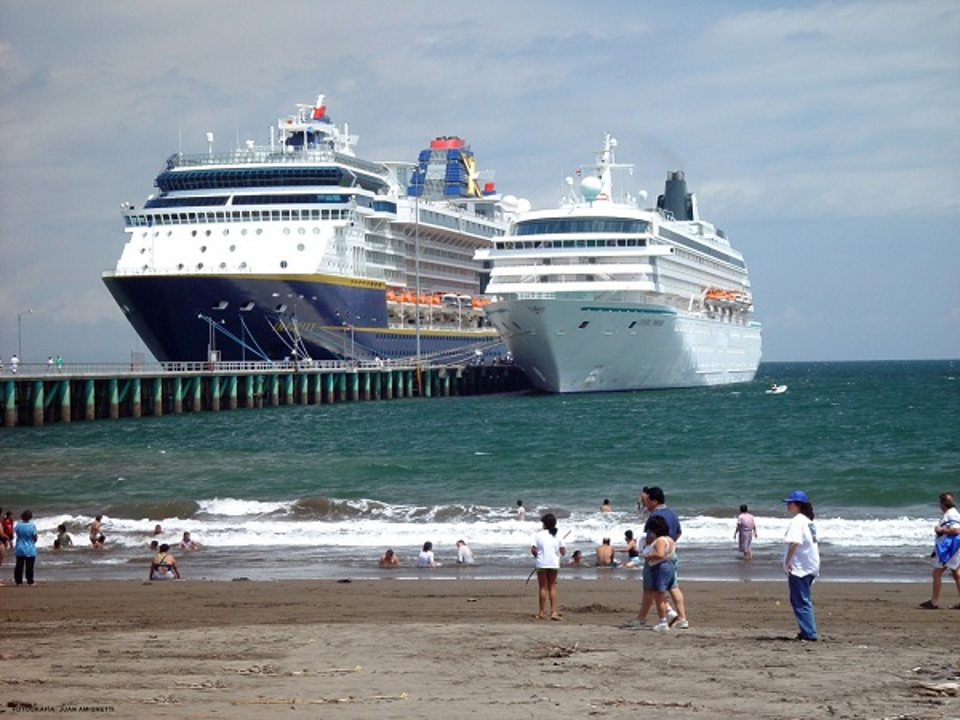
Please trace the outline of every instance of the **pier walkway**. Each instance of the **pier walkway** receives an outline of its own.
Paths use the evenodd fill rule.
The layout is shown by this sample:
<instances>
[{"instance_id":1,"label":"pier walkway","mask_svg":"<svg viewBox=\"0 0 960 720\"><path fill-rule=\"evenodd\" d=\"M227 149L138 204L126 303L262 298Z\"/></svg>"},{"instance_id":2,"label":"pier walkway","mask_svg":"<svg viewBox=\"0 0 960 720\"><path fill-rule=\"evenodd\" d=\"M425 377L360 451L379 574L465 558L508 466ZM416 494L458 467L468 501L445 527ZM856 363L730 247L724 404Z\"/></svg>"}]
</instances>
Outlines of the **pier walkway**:
<instances>
[{"instance_id":1,"label":"pier walkway","mask_svg":"<svg viewBox=\"0 0 960 720\"><path fill-rule=\"evenodd\" d=\"M298 404L304 405L419 397L430 398L506 392L526 389L530 385L521 371L513 366L422 365L378 362L307 361L303 362L195 362L88 364L21 364L14 375L8 365L0 377L0 407L3 427L40 426L50 423L157 416L195 412L219 411Z\"/></svg>"}]
</instances>

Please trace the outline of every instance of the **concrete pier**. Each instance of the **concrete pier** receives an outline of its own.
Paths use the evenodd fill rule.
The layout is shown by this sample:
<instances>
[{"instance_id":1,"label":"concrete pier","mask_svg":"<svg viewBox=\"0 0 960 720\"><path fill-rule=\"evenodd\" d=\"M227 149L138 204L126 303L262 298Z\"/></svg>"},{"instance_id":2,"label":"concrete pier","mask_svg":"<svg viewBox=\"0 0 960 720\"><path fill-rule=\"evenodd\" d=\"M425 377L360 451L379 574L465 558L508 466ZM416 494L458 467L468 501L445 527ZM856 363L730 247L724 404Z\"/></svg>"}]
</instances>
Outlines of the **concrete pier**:
<instances>
[{"instance_id":1,"label":"concrete pier","mask_svg":"<svg viewBox=\"0 0 960 720\"><path fill-rule=\"evenodd\" d=\"M0 374L0 406L3 427L40 426L50 423L149 417L196 412L214 412L279 406L363 402L419 397L436 398L518 391L531 387L522 372L511 366L461 366L322 362L314 361L307 363L243 363L65 364L54 372L45 364L21 364L18 374Z\"/></svg>"}]
</instances>

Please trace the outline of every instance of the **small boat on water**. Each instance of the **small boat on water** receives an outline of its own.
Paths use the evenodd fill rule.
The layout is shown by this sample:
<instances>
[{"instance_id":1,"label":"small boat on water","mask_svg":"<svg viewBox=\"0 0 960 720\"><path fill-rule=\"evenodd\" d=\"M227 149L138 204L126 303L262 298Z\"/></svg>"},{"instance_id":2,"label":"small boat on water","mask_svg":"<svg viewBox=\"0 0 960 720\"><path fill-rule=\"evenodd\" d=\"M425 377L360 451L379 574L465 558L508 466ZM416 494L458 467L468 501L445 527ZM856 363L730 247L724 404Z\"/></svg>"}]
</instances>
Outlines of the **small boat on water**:
<instances>
[{"instance_id":1,"label":"small boat on water","mask_svg":"<svg viewBox=\"0 0 960 720\"><path fill-rule=\"evenodd\" d=\"M788 391L788 386L784 384L780 385L773 383L770 388L771 389L766 390L766 394L782 394Z\"/></svg>"}]
</instances>

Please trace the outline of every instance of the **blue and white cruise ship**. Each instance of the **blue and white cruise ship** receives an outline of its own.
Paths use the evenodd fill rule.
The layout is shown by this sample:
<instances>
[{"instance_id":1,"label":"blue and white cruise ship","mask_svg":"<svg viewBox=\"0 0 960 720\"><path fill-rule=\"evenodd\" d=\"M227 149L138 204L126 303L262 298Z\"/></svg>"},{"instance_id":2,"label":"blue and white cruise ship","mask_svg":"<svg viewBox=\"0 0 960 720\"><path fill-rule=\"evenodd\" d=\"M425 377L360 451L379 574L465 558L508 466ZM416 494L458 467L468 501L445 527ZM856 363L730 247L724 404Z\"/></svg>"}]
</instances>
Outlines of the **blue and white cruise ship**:
<instances>
[{"instance_id":1,"label":"blue and white cruise ship","mask_svg":"<svg viewBox=\"0 0 960 720\"><path fill-rule=\"evenodd\" d=\"M314 105L299 105L295 114L279 120L266 147L251 142L226 152L215 152L211 133L207 153L170 155L155 181L157 192L140 208L122 205L126 243L115 270L102 274L105 284L150 351L159 361L323 359L456 361L496 357L506 350L484 316L475 254L505 232L508 219L490 181L483 186L471 148L458 137L439 137L412 162L370 162L353 154L358 137L331 122L322 95Z\"/></svg>"}]
</instances>

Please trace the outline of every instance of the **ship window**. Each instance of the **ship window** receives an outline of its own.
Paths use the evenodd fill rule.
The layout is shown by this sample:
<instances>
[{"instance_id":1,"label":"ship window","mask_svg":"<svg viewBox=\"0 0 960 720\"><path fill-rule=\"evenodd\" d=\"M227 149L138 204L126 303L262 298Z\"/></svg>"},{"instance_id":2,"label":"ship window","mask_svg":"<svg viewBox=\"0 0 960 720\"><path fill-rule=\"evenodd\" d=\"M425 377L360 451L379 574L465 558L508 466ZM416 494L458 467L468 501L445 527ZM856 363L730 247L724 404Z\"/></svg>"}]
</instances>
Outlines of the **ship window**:
<instances>
[{"instance_id":1,"label":"ship window","mask_svg":"<svg viewBox=\"0 0 960 720\"><path fill-rule=\"evenodd\" d=\"M239 269L245 269L247 268L247 264L246 262L242 262L239 267L241 268Z\"/></svg>"},{"instance_id":2,"label":"ship window","mask_svg":"<svg viewBox=\"0 0 960 720\"><path fill-rule=\"evenodd\" d=\"M289 227L285 227L283 230L283 234L286 235L290 235L290 229Z\"/></svg>"},{"instance_id":3,"label":"ship window","mask_svg":"<svg viewBox=\"0 0 960 720\"><path fill-rule=\"evenodd\" d=\"M184 269L184 265L185 264L181 263L177 265L179 271Z\"/></svg>"},{"instance_id":4,"label":"ship window","mask_svg":"<svg viewBox=\"0 0 960 720\"><path fill-rule=\"evenodd\" d=\"M236 246L234 245L230 245L229 247L229 251L232 252L234 252L236 248Z\"/></svg>"},{"instance_id":5,"label":"ship window","mask_svg":"<svg viewBox=\"0 0 960 720\"><path fill-rule=\"evenodd\" d=\"M203 269L204 266L203 263L198 263L197 265L197 269L199 270Z\"/></svg>"},{"instance_id":6,"label":"ship window","mask_svg":"<svg viewBox=\"0 0 960 720\"><path fill-rule=\"evenodd\" d=\"M206 244L200 247L201 254L202 253L206 252L207 248Z\"/></svg>"},{"instance_id":7,"label":"ship window","mask_svg":"<svg viewBox=\"0 0 960 720\"><path fill-rule=\"evenodd\" d=\"M271 214L271 219L274 221L279 221L280 219L280 211L278 210L273 210Z\"/></svg>"},{"instance_id":8,"label":"ship window","mask_svg":"<svg viewBox=\"0 0 960 720\"><path fill-rule=\"evenodd\" d=\"M305 245L303 243L299 243L297 247L298 251L302 251L305 249Z\"/></svg>"},{"instance_id":9,"label":"ship window","mask_svg":"<svg viewBox=\"0 0 960 720\"><path fill-rule=\"evenodd\" d=\"M211 230L207 229L205 232L205 235L209 237L211 234Z\"/></svg>"},{"instance_id":10,"label":"ship window","mask_svg":"<svg viewBox=\"0 0 960 720\"><path fill-rule=\"evenodd\" d=\"M287 221L291 220L291 214L289 210L284 210L282 211L281 212L281 219Z\"/></svg>"},{"instance_id":11,"label":"ship window","mask_svg":"<svg viewBox=\"0 0 960 720\"><path fill-rule=\"evenodd\" d=\"M304 235L306 231L305 228L301 227L299 228L298 229L298 234L303 235Z\"/></svg>"},{"instance_id":12,"label":"ship window","mask_svg":"<svg viewBox=\"0 0 960 720\"><path fill-rule=\"evenodd\" d=\"M251 215L253 221L258 222L261 220L260 211L253 211Z\"/></svg>"},{"instance_id":13,"label":"ship window","mask_svg":"<svg viewBox=\"0 0 960 720\"><path fill-rule=\"evenodd\" d=\"M146 248L145 247L141 247L140 249L140 253L142 254L146 252Z\"/></svg>"},{"instance_id":14,"label":"ship window","mask_svg":"<svg viewBox=\"0 0 960 720\"><path fill-rule=\"evenodd\" d=\"M313 234L315 235L319 235L320 231L321 230L317 227L314 227L313 230Z\"/></svg>"},{"instance_id":15,"label":"ship window","mask_svg":"<svg viewBox=\"0 0 960 720\"><path fill-rule=\"evenodd\" d=\"M227 269L226 268L226 264L225 262L221 262L219 266L221 270Z\"/></svg>"},{"instance_id":16,"label":"ship window","mask_svg":"<svg viewBox=\"0 0 960 720\"><path fill-rule=\"evenodd\" d=\"M280 262L280 267L285 269L288 265L287 260L286 262L285 260Z\"/></svg>"},{"instance_id":17,"label":"ship window","mask_svg":"<svg viewBox=\"0 0 960 720\"><path fill-rule=\"evenodd\" d=\"M229 229L224 229L223 231L223 235L226 236L229 234Z\"/></svg>"},{"instance_id":18,"label":"ship window","mask_svg":"<svg viewBox=\"0 0 960 720\"><path fill-rule=\"evenodd\" d=\"M584 329L589 325L589 321L584 321L579 324L578 328L580 329Z\"/></svg>"}]
</instances>

